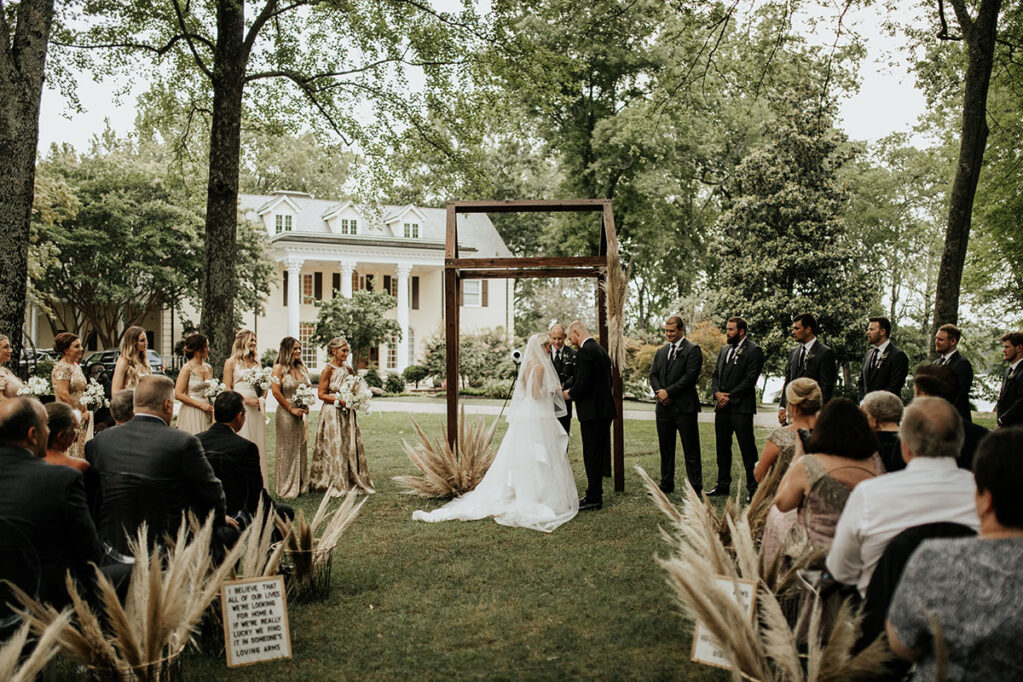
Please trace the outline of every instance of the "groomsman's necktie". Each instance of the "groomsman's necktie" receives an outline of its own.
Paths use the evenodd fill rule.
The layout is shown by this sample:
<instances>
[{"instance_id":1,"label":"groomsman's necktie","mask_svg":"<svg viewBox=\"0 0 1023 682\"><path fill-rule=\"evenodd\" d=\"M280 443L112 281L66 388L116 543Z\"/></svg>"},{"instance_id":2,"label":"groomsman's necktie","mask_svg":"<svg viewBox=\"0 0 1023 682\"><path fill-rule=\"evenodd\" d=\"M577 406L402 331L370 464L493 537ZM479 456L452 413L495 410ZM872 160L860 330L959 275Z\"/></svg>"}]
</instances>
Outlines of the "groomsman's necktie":
<instances>
[{"instance_id":1,"label":"groomsman's necktie","mask_svg":"<svg viewBox=\"0 0 1023 682\"><path fill-rule=\"evenodd\" d=\"M736 347L734 346L730 346L726 359L726 364L731 363L734 358Z\"/></svg>"},{"instance_id":2,"label":"groomsman's necktie","mask_svg":"<svg viewBox=\"0 0 1023 682\"><path fill-rule=\"evenodd\" d=\"M873 354L871 359L871 363L870 367L872 372L878 370L878 359L880 352L878 347L873 348Z\"/></svg>"},{"instance_id":3,"label":"groomsman's necktie","mask_svg":"<svg viewBox=\"0 0 1023 682\"><path fill-rule=\"evenodd\" d=\"M800 375L804 367L804 363L806 354L806 346L802 344L800 351L797 368Z\"/></svg>"},{"instance_id":4,"label":"groomsman's necktie","mask_svg":"<svg viewBox=\"0 0 1023 682\"><path fill-rule=\"evenodd\" d=\"M672 363L675 357L676 350L676 346L673 342L670 347L668 361L669 364Z\"/></svg>"}]
</instances>

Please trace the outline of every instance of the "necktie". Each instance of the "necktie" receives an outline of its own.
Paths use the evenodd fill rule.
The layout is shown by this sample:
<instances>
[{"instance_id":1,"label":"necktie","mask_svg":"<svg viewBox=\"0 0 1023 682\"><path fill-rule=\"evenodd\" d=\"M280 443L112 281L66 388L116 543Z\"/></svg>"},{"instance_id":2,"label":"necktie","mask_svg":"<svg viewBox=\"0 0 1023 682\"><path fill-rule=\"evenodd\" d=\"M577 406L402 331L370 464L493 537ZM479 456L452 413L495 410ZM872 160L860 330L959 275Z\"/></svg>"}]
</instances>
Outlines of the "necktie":
<instances>
[{"instance_id":1,"label":"necktie","mask_svg":"<svg viewBox=\"0 0 1023 682\"><path fill-rule=\"evenodd\" d=\"M944 366L948 364L949 360L949 356L943 356L941 360L941 365Z\"/></svg>"},{"instance_id":2,"label":"necktie","mask_svg":"<svg viewBox=\"0 0 1023 682\"><path fill-rule=\"evenodd\" d=\"M555 363L559 365L561 364L561 354L560 350L556 350L555 353Z\"/></svg>"},{"instance_id":3,"label":"necktie","mask_svg":"<svg viewBox=\"0 0 1023 682\"><path fill-rule=\"evenodd\" d=\"M873 355L871 361L871 366L872 370L876 370L878 368L879 362L878 363L880 353L879 348L875 347L873 351Z\"/></svg>"},{"instance_id":4,"label":"necktie","mask_svg":"<svg viewBox=\"0 0 1023 682\"><path fill-rule=\"evenodd\" d=\"M799 373L801 374L803 369L806 353L806 345L801 346L797 368Z\"/></svg>"},{"instance_id":5,"label":"necktie","mask_svg":"<svg viewBox=\"0 0 1023 682\"><path fill-rule=\"evenodd\" d=\"M726 359L726 365L732 362L734 358L735 354L736 346L730 346Z\"/></svg>"},{"instance_id":6,"label":"necktie","mask_svg":"<svg viewBox=\"0 0 1023 682\"><path fill-rule=\"evenodd\" d=\"M669 350L669 354L668 363L672 363L675 357L676 349L676 347L674 343L672 343Z\"/></svg>"}]
</instances>

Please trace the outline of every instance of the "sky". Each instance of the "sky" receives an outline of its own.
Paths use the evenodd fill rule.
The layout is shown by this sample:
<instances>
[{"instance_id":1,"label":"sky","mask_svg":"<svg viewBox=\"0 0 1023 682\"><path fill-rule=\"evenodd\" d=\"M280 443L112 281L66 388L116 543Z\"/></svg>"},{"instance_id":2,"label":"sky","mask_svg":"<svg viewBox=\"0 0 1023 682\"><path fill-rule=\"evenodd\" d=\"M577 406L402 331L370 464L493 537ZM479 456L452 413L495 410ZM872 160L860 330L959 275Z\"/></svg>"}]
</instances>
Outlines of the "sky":
<instances>
[{"instance_id":1,"label":"sky","mask_svg":"<svg viewBox=\"0 0 1023 682\"><path fill-rule=\"evenodd\" d=\"M849 11L842 21L845 26L855 28L865 39L868 54L860 69L861 85L859 92L844 99L840 104L838 125L843 127L851 139L874 142L894 132L912 133L912 127L925 106L924 96L915 86L915 80L908 70L906 55L900 52L898 41L890 37L881 29L882 18L877 2L868 7ZM137 85L133 91L120 98L115 95L124 85L118 81L95 82L84 73L78 83L80 99L86 111L73 113L59 92L48 87L44 89L41 108L39 148L43 153L54 143L67 143L81 151L87 150L91 139L108 125L121 136L133 130L135 117L135 99L144 89L144 84ZM808 39L824 45L834 42L834 28L837 22L832 12L814 34L797 20L795 31L808 33ZM926 143L921 135L911 135L910 141L922 147Z\"/></svg>"}]
</instances>

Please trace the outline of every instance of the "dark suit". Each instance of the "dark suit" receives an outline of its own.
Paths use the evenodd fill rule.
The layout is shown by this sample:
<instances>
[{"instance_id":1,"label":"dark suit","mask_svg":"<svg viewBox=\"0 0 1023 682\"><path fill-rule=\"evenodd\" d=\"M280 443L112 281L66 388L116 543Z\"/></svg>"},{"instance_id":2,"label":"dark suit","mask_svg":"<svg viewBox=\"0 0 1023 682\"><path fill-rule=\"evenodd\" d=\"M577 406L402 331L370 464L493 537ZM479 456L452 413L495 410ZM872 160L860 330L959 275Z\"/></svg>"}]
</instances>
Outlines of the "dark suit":
<instances>
[{"instance_id":1,"label":"dark suit","mask_svg":"<svg viewBox=\"0 0 1023 682\"><path fill-rule=\"evenodd\" d=\"M584 497L592 502L602 502L602 481L605 464L610 462L611 455L610 442L610 426L617 413L611 390L611 361L606 351L595 339L587 338L575 355L575 374L569 396L576 404L576 411L580 426L584 463L588 486Z\"/></svg>"},{"instance_id":2,"label":"dark suit","mask_svg":"<svg viewBox=\"0 0 1023 682\"><path fill-rule=\"evenodd\" d=\"M676 437L678 432L683 447L687 477L696 491L702 491L702 466L697 415L701 409L696 387L702 369L703 359L702 350L685 338L678 342L674 358L669 362L671 344L666 344L657 350L652 362L649 379L654 392L664 389L668 394L671 403L666 405L658 403L655 409L656 422L661 460L661 489L666 492L674 492Z\"/></svg>"},{"instance_id":3,"label":"dark suit","mask_svg":"<svg viewBox=\"0 0 1023 682\"><path fill-rule=\"evenodd\" d=\"M1019 364L1013 372L1010 368L1006 369L996 406L997 422L999 426L1006 427L1023 424L1023 364Z\"/></svg>"},{"instance_id":4,"label":"dark suit","mask_svg":"<svg viewBox=\"0 0 1023 682\"><path fill-rule=\"evenodd\" d=\"M41 571L40 600L62 605L68 601L65 585L65 571L70 568L75 576L90 582L94 571L87 566L88 562L99 563L102 557L102 547L87 506L82 474L71 467L51 465L22 448L0 446L0 516L14 525L32 542L39 559Z\"/></svg>"},{"instance_id":5,"label":"dark suit","mask_svg":"<svg viewBox=\"0 0 1023 682\"><path fill-rule=\"evenodd\" d=\"M223 481L225 492L227 513L234 515L243 510L254 515L261 496L263 486L258 447L252 442L238 435L227 424L215 423L207 430L197 435L205 453L217 453L230 462L238 480L233 482Z\"/></svg>"},{"instance_id":6,"label":"dark suit","mask_svg":"<svg viewBox=\"0 0 1023 682\"><path fill-rule=\"evenodd\" d=\"M718 475L717 486L727 489L731 483L731 467L732 461L731 440L734 433L739 446L746 475L746 487L751 493L757 488L753 473L758 457L753 427L757 406L755 387L761 373L765 360L763 350L748 338L744 338L728 362L729 351L734 347L727 343L719 352L712 380L712 395L720 392L729 394L729 403L721 408L715 407L715 429Z\"/></svg>"},{"instance_id":7,"label":"dark suit","mask_svg":"<svg viewBox=\"0 0 1023 682\"><path fill-rule=\"evenodd\" d=\"M954 371L958 378L959 385L954 405L966 423L972 423L972 414L969 403L969 395L971 391L974 374L971 362L958 351L954 351L946 363L943 357L937 359L931 364L938 365L945 365Z\"/></svg>"},{"instance_id":8,"label":"dark suit","mask_svg":"<svg viewBox=\"0 0 1023 682\"><path fill-rule=\"evenodd\" d=\"M807 353L801 367L799 361L802 345L797 345L791 352L786 369L785 380L781 394L780 407L784 408L787 403L785 395L785 389L791 380L804 377L814 379L819 385L822 392L823 403L827 403L833 395L837 374L836 360L833 351L816 337L813 345Z\"/></svg>"},{"instance_id":9,"label":"dark suit","mask_svg":"<svg viewBox=\"0 0 1023 682\"><path fill-rule=\"evenodd\" d=\"M576 351L564 344L560 351L556 351L552 346L551 351L551 357L554 367L558 374L563 390L567 390L571 388L574 380ZM558 419L567 433L570 433L570 428L572 416L572 400L566 400L566 404L567 414Z\"/></svg>"},{"instance_id":10,"label":"dark suit","mask_svg":"<svg viewBox=\"0 0 1023 682\"><path fill-rule=\"evenodd\" d=\"M861 402L866 394L874 391L883 390L900 397L908 372L909 365L908 356L890 341L882 353L875 359L875 347L869 348L865 353L857 383L857 390L858 402Z\"/></svg>"}]
</instances>

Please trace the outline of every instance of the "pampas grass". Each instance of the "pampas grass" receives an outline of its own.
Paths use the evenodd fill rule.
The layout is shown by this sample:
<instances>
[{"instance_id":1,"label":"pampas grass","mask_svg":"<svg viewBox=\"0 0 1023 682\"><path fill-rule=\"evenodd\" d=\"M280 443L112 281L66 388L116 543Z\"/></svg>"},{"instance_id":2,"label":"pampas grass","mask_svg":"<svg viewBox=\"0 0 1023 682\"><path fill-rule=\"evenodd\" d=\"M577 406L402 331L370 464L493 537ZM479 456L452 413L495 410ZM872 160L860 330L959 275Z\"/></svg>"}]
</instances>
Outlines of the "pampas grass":
<instances>
[{"instance_id":1,"label":"pampas grass","mask_svg":"<svg viewBox=\"0 0 1023 682\"><path fill-rule=\"evenodd\" d=\"M288 539L285 535L283 542L273 543L273 534L277 526L277 516L272 508L268 514L264 509L264 502L261 497L253 521L238 542L242 547L242 553L236 567L235 578L246 578L267 577L275 575L279 572L280 561ZM265 519L262 527L257 527L255 522L260 519ZM286 528L282 532L291 530Z\"/></svg>"},{"instance_id":2,"label":"pampas grass","mask_svg":"<svg viewBox=\"0 0 1023 682\"><path fill-rule=\"evenodd\" d=\"M56 616L41 632L30 655L22 661L21 656L27 643L31 625L26 623L14 633L0 649L0 679L12 682L29 682L37 678L59 650L58 640L60 633L68 624L70 617L70 611L66 610Z\"/></svg>"},{"instance_id":3,"label":"pampas grass","mask_svg":"<svg viewBox=\"0 0 1023 682\"><path fill-rule=\"evenodd\" d=\"M300 592L313 583L319 572L329 561L332 551L342 535L357 517L368 498L363 497L356 505L357 493L349 491L343 498L338 508L332 512L327 511L333 497L324 495L311 523L307 522L303 510L299 509L293 521L277 518L277 525L284 537L281 548L292 564L291 585Z\"/></svg>"},{"instance_id":4,"label":"pampas grass","mask_svg":"<svg viewBox=\"0 0 1023 682\"><path fill-rule=\"evenodd\" d=\"M467 424L463 405L459 419L458 452L453 452L445 432L442 437L432 441L413 418L409 418L421 441L415 447L403 440L402 445L409 458L422 472L422 476L396 476L393 480L407 489L405 493L426 498L445 498L461 495L474 489L483 478L494 459L493 441L497 426L496 418L488 427L482 418L476 419L471 425Z\"/></svg>"},{"instance_id":5,"label":"pampas grass","mask_svg":"<svg viewBox=\"0 0 1023 682\"><path fill-rule=\"evenodd\" d=\"M620 370L626 366L626 347L624 331L624 307L628 292L628 282L631 272L631 267L623 269L618 245L616 240L608 243L608 262L606 276L600 281L599 286L605 291L605 309L608 328L608 353L614 366Z\"/></svg>"}]
</instances>

